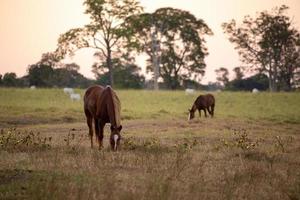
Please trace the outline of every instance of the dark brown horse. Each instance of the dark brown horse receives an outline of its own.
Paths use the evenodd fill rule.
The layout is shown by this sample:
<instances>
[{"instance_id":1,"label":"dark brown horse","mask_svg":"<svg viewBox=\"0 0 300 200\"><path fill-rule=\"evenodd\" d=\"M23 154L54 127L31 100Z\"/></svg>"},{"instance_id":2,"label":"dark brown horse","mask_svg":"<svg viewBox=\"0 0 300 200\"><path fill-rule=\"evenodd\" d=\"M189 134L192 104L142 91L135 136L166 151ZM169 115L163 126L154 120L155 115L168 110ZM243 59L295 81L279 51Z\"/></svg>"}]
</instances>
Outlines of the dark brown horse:
<instances>
[{"instance_id":1,"label":"dark brown horse","mask_svg":"<svg viewBox=\"0 0 300 200\"><path fill-rule=\"evenodd\" d=\"M99 150L103 145L103 137L104 127L107 122L111 124L110 130L111 128L110 142L112 150L117 150L121 139L120 132L122 128L120 121L120 112L121 108L120 101L116 94L110 86L104 87L96 85L88 88L85 93L84 98L84 110L87 120L87 124L89 128L89 133L91 142L91 146L93 149L93 129L92 125L94 120L95 133L99 144Z\"/></svg>"},{"instance_id":2,"label":"dark brown horse","mask_svg":"<svg viewBox=\"0 0 300 200\"><path fill-rule=\"evenodd\" d=\"M189 115L188 120L190 120L194 118L194 114L197 109L199 113L199 115L201 118L201 110L203 110L206 118L207 116L206 110L208 111L212 118L214 115L215 99L213 95L211 94L205 94L207 95L202 95L198 96L198 97L195 101L191 109L189 109Z\"/></svg>"}]
</instances>

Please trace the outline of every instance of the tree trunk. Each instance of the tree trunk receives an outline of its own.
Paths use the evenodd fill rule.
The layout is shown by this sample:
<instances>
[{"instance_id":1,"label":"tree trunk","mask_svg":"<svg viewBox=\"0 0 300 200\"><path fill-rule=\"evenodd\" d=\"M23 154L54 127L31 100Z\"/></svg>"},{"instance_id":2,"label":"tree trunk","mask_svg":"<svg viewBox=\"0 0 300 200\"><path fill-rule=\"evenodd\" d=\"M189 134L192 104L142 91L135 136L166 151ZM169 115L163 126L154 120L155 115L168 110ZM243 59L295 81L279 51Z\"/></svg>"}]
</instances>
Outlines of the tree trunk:
<instances>
[{"instance_id":1,"label":"tree trunk","mask_svg":"<svg viewBox=\"0 0 300 200\"><path fill-rule=\"evenodd\" d=\"M276 92L277 91L276 88L276 84L274 78L274 76L272 76L269 82L270 84L270 92Z\"/></svg>"},{"instance_id":2,"label":"tree trunk","mask_svg":"<svg viewBox=\"0 0 300 200\"><path fill-rule=\"evenodd\" d=\"M269 73L269 90L270 92L274 92L274 79L272 71L270 66Z\"/></svg>"},{"instance_id":3,"label":"tree trunk","mask_svg":"<svg viewBox=\"0 0 300 200\"><path fill-rule=\"evenodd\" d=\"M157 51L158 46L155 33L152 32L151 35L152 45L151 43L152 57L152 63L154 75L154 90L159 90L158 80L159 76L159 62L158 58Z\"/></svg>"},{"instance_id":4,"label":"tree trunk","mask_svg":"<svg viewBox=\"0 0 300 200\"><path fill-rule=\"evenodd\" d=\"M114 86L113 73L113 66L112 64L111 51L109 47L107 50L107 56L106 61L109 71L109 83L112 88Z\"/></svg>"},{"instance_id":5,"label":"tree trunk","mask_svg":"<svg viewBox=\"0 0 300 200\"><path fill-rule=\"evenodd\" d=\"M159 90L158 79L159 75L159 71L158 60L155 52L153 55L153 59L152 63L153 61L154 73L154 90Z\"/></svg>"}]
</instances>

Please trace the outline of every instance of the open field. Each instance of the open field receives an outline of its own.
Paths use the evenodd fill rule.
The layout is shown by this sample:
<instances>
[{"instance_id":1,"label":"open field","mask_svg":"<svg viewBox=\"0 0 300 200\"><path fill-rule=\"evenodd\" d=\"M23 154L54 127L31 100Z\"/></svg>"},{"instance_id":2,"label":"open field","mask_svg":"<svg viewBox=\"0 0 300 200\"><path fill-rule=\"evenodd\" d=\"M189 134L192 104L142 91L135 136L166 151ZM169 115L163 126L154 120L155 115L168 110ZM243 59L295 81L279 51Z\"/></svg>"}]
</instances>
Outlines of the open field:
<instances>
[{"instance_id":1,"label":"open field","mask_svg":"<svg viewBox=\"0 0 300 200\"><path fill-rule=\"evenodd\" d=\"M73 102L59 89L41 89L33 90L0 88L0 95L0 178L0 199L300 199L300 93L261 93L255 94L239 92L235 93L226 92L214 93L216 100L216 118L198 118L187 123L187 110L200 92L194 95L187 95L182 91L147 91L125 90L117 91L122 103L123 135L122 147L119 152L111 152L108 147L108 140L104 141L105 150L90 149L85 120L82 110L82 102ZM105 133L105 139L109 135L107 126ZM83 95L83 90L76 90Z\"/></svg>"}]
</instances>

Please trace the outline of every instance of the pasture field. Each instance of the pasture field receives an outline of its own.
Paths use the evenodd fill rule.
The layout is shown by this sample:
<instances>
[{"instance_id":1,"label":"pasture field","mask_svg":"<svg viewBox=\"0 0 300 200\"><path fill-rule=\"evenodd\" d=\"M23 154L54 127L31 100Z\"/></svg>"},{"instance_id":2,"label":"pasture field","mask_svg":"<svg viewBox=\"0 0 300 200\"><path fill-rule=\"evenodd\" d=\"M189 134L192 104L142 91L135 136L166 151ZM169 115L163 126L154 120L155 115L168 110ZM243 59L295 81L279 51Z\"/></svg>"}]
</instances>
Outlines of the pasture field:
<instances>
[{"instance_id":1,"label":"pasture field","mask_svg":"<svg viewBox=\"0 0 300 200\"><path fill-rule=\"evenodd\" d=\"M105 129L104 149L100 151L90 148L82 101L72 102L62 89L16 89L0 88L0 199L300 199L300 93L267 93L227 92L213 93L216 99L215 118L199 118L197 113L195 120L187 121L187 110L198 95L205 92L198 91L193 95L185 95L184 91L162 91L120 90L117 93L122 103L122 136L121 151L111 152L108 145L109 127ZM83 96L84 90L75 90Z\"/></svg>"}]
</instances>

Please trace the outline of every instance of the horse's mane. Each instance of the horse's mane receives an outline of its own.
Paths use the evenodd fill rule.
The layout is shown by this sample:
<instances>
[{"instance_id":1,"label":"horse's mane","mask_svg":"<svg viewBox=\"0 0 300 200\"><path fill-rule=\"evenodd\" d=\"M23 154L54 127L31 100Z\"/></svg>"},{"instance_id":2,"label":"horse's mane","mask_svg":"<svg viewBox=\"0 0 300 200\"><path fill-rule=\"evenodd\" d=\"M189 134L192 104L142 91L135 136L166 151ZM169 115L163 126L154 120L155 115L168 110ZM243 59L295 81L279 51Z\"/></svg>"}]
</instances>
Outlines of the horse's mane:
<instances>
[{"instance_id":1,"label":"horse's mane","mask_svg":"<svg viewBox=\"0 0 300 200\"><path fill-rule=\"evenodd\" d=\"M114 126L114 122L117 127L118 127L122 124L120 124L120 114L121 104L119 99L116 94L110 86L108 86L104 89L103 94L104 95L106 94L108 98L107 100L108 100L107 104L108 108L108 112L112 112L112 116L110 114L109 116L110 118L113 117L114 118L110 119L112 126L113 124Z\"/></svg>"}]
</instances>

